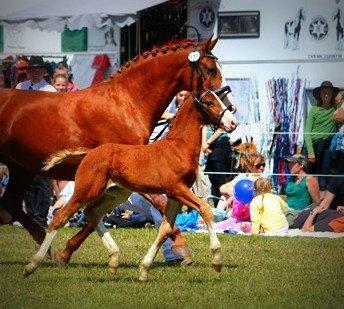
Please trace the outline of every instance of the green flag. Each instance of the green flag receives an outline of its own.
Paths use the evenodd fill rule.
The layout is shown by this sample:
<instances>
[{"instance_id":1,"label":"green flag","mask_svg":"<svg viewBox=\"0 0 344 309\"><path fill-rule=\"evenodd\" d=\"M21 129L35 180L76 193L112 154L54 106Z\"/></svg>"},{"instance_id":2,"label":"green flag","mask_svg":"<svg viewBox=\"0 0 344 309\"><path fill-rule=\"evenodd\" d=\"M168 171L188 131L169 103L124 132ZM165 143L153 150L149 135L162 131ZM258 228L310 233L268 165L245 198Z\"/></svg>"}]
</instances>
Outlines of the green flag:
<instances>
[{"instance_id":1,"label":"green flag","mask_svg":"<svg viewBox=\"0 0 344 309\"><path fill-rule=\"evenodd\" d=\"M62 52L76 52L87 51L87 28L85 27L80 30L76 30L72 31L66 28L62 33L61 38L61 44Z\"/></svg>"}]
</instances>

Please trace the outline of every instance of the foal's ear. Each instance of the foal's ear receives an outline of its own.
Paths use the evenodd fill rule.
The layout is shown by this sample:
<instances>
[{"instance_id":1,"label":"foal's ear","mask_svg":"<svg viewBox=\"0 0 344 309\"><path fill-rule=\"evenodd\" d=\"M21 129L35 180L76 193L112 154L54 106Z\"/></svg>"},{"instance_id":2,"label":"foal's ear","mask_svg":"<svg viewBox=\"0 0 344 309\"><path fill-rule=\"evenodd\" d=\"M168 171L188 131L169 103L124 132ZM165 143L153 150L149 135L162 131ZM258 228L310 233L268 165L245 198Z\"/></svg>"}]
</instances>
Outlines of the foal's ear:
<instances>
[{"instance_id":1,"label":"foal's ear","mask_svg":"<svg viewBox=\"0 0 344 309\"><path fill-rule=\"evenodd\" d=\"M216 44L218 40L218 37L216 37L215 38L214 33L208 40L205 46L205 51L211 51L213 49Z\"/></svg>"}]
</instances>

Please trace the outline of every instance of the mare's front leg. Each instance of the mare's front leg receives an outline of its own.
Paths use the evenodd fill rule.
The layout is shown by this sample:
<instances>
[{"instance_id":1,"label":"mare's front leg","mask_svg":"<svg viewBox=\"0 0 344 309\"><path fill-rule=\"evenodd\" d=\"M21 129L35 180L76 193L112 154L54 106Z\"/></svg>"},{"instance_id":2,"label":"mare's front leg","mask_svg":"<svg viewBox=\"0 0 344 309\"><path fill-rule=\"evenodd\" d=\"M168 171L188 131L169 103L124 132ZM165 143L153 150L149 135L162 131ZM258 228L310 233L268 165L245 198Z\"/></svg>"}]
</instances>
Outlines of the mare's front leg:
<instances>
[{"instance_id":1,"label":"mare's front leg","mask_svg":"<svg viewBox=\"0 0 344 309\"><path fill-rule=\"evenodd\" d=\"M218 272L220 272L222 267L222 258L221 245L219 241L216 233L213 227L213 214L209 205L204 201L195 195L188 187L183 184L179 184L175 189L174 194L174 198L178 200L182 203L199 211L205 222L207 226L209 232L210 238L210 248L212 252L213 256L212 265L214 269Z\"/></svg>"},{"instance_id":2,"label":"mare's front leg","mask_svg":"<svg viewBox=\"0 0 344 309\"><path fill-rule=\"evenodd\" d=\"M174 225L173 230L170 236L170 237L172 241L172 248L173 252L183 257L185 261L189 262L187 263L192 263L191 253L182 234L178 228ZM167 197L163 195L153 194L141 194L156 208L156 210L157 208L162 215L165 211L167 204Z\"/></svg>"},{"instance_id":3,"label":"mare's front leg","mask_svg":"<svg viewBox=\"0 0 344 309\"><path fill-rule=\"evenodd\" d=\"M180 210L183 205L179 202L169 199L167 206L165 210L163 219L159 229L157 237L145 256L140 265L139 270L139 281L144 282L148 281L148 271L155 258L158 251L169 235L172 233L175 220L177 214Z\"/></svg>"}]
</instances>

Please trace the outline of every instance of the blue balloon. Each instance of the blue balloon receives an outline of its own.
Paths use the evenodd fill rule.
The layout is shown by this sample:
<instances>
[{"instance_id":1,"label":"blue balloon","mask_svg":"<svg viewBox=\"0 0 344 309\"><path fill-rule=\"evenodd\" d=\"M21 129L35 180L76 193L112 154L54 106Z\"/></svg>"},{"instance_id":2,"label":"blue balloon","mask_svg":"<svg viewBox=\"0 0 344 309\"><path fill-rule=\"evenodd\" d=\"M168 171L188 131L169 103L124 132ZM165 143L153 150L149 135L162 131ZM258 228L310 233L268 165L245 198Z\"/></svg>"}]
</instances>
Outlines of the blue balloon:
<instances>
[{"instance_id":1,"label":"blue balloon","mask_svg":"<svg viewBox=\"0 0 344 309\"><path fill-rule=\"evenodd\" d=\"M255 194L254 193L253 181L249 179L243 179L239 181L234 185L234 196L239 202L243 204L247 204L251 202Z\"/></svg>"}]
</instances>

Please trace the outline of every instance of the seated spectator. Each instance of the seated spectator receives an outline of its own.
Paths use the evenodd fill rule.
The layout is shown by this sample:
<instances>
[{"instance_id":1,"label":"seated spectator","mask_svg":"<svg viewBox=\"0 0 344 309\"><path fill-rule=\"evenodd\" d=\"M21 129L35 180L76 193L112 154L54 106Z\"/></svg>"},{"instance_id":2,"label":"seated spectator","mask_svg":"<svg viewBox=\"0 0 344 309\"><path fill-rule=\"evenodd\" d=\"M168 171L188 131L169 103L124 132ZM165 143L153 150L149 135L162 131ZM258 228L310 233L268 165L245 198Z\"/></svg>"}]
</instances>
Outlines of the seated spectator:
<instances>
[{"instance_id":1,"label":"seated spectator","mask_svg":"<svg viewBox=\"0 0 344 309\"><path fill-rule=\"evenodd\" d=\"M130 200L129 200L116 207L110 215L104 218L104 222L107 227L119 227L126 228L124 227L137 228L141 228L147 226L147 222L151 227L154 222L153 217L148 213L144 213L135 205L131 204Z\"/></svg>"},{"instance_id":2,"label":"seated spectator","mask_svg":"<svg viewBox=\"0 0 344 309\"><path fill-rule=\"evenodd\" d=\"M344 206L338 206L337 210L329 209L321 210L320 206L313 209L307 209L300 213L299 213L294 222L289 228L296 229L301 229L305 232L344 232Z\"/></svg>"},{"instance_id":3,"label":"seated spectator","mask_svg":"<svg viewBox=\"0 0 344 309\"><path fill-rule=\"evenodd\" d=\"M290 170L291 174L295 175L292 181L288 183L286 189L287 203L290 208L298 212L303 210L313 203L317 205L320 203L320 192L318 182L316 177L307 174L307 160L304 156L297 154L293 155L295 156L285 158L286 161L290 163Z\"/></svg>"},{"instance_id":4,"label":"seated spectator","mask_svg":"<svg viewBox=\"0 0 344 309\"><path fill-rule=\"evenodd\" d=\"M48 224L49 224L58 210L65 206L72 196L74 191L75 184L74 181L68 181L67 183L62 190L58 193L56 202L52 205L54 206L49 207L47 219L48 219Z\"/></svg>"},{"instance_id":5,"label":"seated spectator","mask_svg":"<svg viewBox=\"0 0 344 309\"><path fill-rule=\"evenodd\" d=\"M244 205L242 204L234 198L233 191L235 184L239 181L245 179L249 179L253 181L260 177L261 173L265 172L264 171L265 165L264 157L259 153L255 153L250 155L250 160L244 158L243 162L242 160L241 170L246 173L241 173L238 175L231 181L225 184L220 187L220 191L223 199L219 203L217 209L220 210L226 210L228 213L228 217L226 220L214 224L214 228L218 231L224 231L232 229L236 230L237 232L241 231L247 233L251 231L249 204Z\"/></svg>"},{"instance_id":6,"label":"seated spectator","mask_svg":"<svg viewBox=\"0 0 344 309\"><path fill-rule=\"evenodd\" d=\"M9 172L8 168L0 163L0 197L2 196L5 190L9 180Z\"/></svg>"},{"instance_id":7,"label":"seated spectator","mask_svg":"<svg viewBox=\"0 0 344 309\"><path fill-rule=\"evenodd\" d=\"M327 151L329 151L332 138L332 133L335 133L336 125L332 118L335 110L334 105L334 100L339 91L339 88L333 86L330 81L325 81L320 84L322 85L313 90L313 96L317 101L317 105L312 107L311 108L308 113L305 126L305 142L308 158L310 164L309 171L312 174L327 174L328 172L327 168L328 164L325 160ZM324 189L326 185L326 177L319 178L320 189Z\"/></svg>"},{"instance_id":8,"label":"seated spectator","mask_svg":"<svg viewBox=\"0 0 344 309\"><path fill-rule=\"evenodd\" d=\"M270 180L266 178L258 178L254 183L254 187L256 195L253 199L250 204L250 212L252 224L252 234L260 234L275 235L286 232L289 226L286 218L283 212L288 210L288 206L282 198L277 195L271 194L271 187Z\"/></svg>"}]
</instances>

